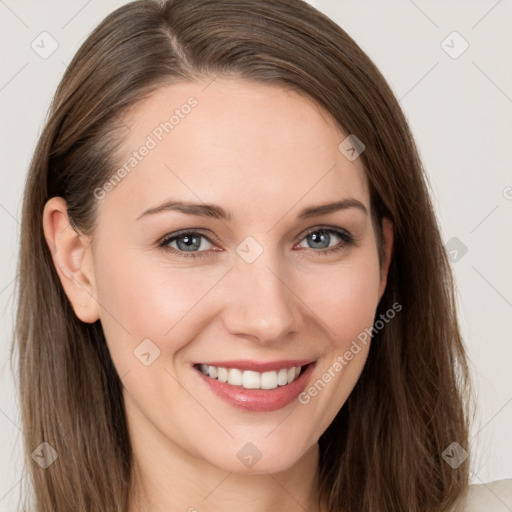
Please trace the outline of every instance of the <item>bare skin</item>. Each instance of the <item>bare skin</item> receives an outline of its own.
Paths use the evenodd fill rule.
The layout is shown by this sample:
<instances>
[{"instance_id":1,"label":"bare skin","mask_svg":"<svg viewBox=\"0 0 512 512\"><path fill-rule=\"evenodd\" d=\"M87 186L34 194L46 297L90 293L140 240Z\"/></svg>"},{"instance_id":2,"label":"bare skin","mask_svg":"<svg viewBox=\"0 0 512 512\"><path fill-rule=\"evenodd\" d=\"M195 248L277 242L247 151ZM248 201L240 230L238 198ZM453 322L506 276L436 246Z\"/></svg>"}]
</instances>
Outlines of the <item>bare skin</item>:
<instances>
[{"instance_id":1,"label":"bare skin","mask_svg":"<svg viewBox=\"0 0 512 512\"><path fill-rule=\"evenodd\" d=\"M385 287L393 240L393 224L384 218L385 259L379 267L376 236L370 215L369 187L360 158L350 162L337 147L346 136L311 100L282 88L230 79L217 79L205 89L205 83L191 82L164 87L138 104L125 120L130 129L116 158L120 168L150 135L157 143L125 178L98 201L98 223L92 239L70 228L64 199L52 198L46 205L43 218L45 236L57 249L52 256L64 288L78 318L85 322L101 320L110 352L123 384L127 419L136 465L130 512L150 510L154 512L216 512L317 511L314 502L318 481L318 440L345 402L361 374L369 348L369 343L306 405L297 401L272 412L247 412L215 396L191 364L198 361L241 359L262 361L309 359L317 361L310 383L317 382L364 329L370 327ZM199 203L213 203L232 213L231 220L198 216L174 210L139 216L169 199ZM198 103L173 128L158 141L154 130L192 96ZM302 209L352 198L366 208L351 207L299 220ZM187 229L199 234L198 245L188 252L183 237L159 248L158 242L166 235ZM147 367L133 352L147 338L161 351ZM236 454L249 442L263 455L251 468L243 464ZM249 251L263 250L250 264L236 250L248 236L255 240ZM334 231L319 241L319 228L348 232L356 242L352 245Z\"/></svg>"}]
</instances>

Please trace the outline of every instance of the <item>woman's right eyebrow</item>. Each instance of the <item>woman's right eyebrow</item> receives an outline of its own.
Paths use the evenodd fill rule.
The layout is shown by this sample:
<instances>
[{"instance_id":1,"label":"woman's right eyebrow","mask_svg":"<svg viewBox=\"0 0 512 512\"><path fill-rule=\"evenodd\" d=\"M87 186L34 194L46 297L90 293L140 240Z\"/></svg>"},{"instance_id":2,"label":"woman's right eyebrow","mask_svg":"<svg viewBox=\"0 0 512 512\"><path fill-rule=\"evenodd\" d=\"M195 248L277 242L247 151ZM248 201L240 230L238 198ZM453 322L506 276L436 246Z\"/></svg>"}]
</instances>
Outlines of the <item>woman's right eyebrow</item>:
<instances>
[{"instance_id":1,"label":"woman's right eyebrow","mask_svg":"<svg viewBox=\"0 0 512 512\"><path fill-rule=\"evenodd\" d=\"M229 221L233 220L233 215L220 206L219 205L203 203L196 203L185 201L179 201L171 199L168 199L161 204L146 210L135 219L138 220L146 216L168 211L179 211L183 213L199 216L208 217Z\"/></svg>"},{"instance_id":2,"label":"woman's right eyebrow","mask_svg":"<svg viewBox=\"0 0 512 512\"><path fill-rule=\"evenodd\" d=\"M234 215L220 206L215 204L201 203L196 203L185 201L179 201L171 199L167 199L166 201L156 206L146 210L138 216L136 221L144 217L167 211L179 211L187 214L213 218L228 221L234 220ZM301 220L317 216L324 215L347 209L354 208L358 209L366 215L368 214L367 208L362 202L354 198L348 198L339 201L307 207L299 213L298 219Z\"/></svg>"}]
</instances>

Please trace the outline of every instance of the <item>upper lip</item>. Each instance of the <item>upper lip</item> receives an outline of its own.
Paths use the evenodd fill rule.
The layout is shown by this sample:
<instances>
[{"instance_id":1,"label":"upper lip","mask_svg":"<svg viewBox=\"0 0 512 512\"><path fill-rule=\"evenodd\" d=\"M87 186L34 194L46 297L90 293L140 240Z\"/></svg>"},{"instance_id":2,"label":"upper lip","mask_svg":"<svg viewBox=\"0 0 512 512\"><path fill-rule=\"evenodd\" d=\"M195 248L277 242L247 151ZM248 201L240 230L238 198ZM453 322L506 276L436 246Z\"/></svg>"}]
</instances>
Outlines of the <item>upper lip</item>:
<instances>
[{"instance_id":1,"label":"upper lip","mask_svg":"<svg viewBox=\"0 0 512 512\"><path fill-rule=\"evenodd\" d=\"M312 359L297 359L293 360L284 360L265 362L250 360L238 360L214 361L195 363L196 364L204 364L210 366L229 368L234 368L242 370L247 370L259 372L276 371L284 368L288 369L292 367L301 367L316 361Z\"/></svg>"}]
</instances>

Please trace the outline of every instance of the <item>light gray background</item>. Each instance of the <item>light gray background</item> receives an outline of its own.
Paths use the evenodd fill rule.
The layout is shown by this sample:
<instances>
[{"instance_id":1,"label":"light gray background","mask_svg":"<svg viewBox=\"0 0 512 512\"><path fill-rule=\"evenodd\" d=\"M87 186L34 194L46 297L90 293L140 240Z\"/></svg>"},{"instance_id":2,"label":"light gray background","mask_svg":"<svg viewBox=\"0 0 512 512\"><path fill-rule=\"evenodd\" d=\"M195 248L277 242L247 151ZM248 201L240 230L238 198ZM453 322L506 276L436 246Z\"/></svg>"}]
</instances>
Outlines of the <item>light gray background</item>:
<instances>
[{"instance_id":1,"label":"light gray background","mask_svg":"<svg viewBox=\"0 0 512 512\"><path fill-rule=\"evenodd\" d=\"M453 253L461 324L479 397L479 417L472 430L471 447L475 456L472 467L472 483L478 483L512 477L512 294L512 30L512 5L510 0L453 1L397 0L382 2L375 0L311 0L313 4L332 18L346 30L376 63L394 90L409 121L432 185L432 192L446 243L454 237L467 247L467 254ZM67 64L90 31L109 13L125 2L90 0L28 1L0 0L0 39L1 43L0 90L0 150L2 167L0 177L0 227L2 235L0 269L0 316L2 339L0 348L0 511L12 511L20 488L21 429L13 378L8 361L8 351L14 316L13 286L15 278L21 199L27 168L51 98ZM43 60L30 46L44 30L48 32L60 45L52 55ZM457 58L452 58L445 49L453 54L462 48L463 41L457 36L446 37L456 30L470 46Z\"/></svg>"}]
</instances>

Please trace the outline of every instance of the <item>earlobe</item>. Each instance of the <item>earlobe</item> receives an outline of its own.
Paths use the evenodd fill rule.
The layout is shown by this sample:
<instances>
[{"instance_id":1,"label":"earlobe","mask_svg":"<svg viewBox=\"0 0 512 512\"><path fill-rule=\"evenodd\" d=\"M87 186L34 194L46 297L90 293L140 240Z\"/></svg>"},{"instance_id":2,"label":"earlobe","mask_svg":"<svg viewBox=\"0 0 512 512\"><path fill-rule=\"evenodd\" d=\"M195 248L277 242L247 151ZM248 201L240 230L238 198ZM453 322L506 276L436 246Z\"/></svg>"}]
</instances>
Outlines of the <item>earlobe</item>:
<instances>
[{"instance_id":1,"label":"earlobe","mask_svg":"<svg viewBox=\"0 0 512 512\"><path fill-rule=\"evenodd\" d=\"M45 205L42 218L44 234L57 272L65 292L72 305L77 317L84 322L92 323L99 319L99 309L97 301L92 260L92 254L89 237L77 232L70 223L68 214L66 201L60 197L52 197Z\"/></svg>"},{"instance_id":2,"label":"earlobe","mask_svg":"<svg viewBox=\"0 0 512 512\"><path fill-rule=\"evenodd\" d=\"M379 292L379 302L384 293L387 283L387 279L389 268L391 261L392 252L394 243L394 234L393 236L394 227L393 222L389 218L385 217L382 220L382 227L384 239L384 259L381 266L381 278Z\"/></svg>"}]
</instances>

